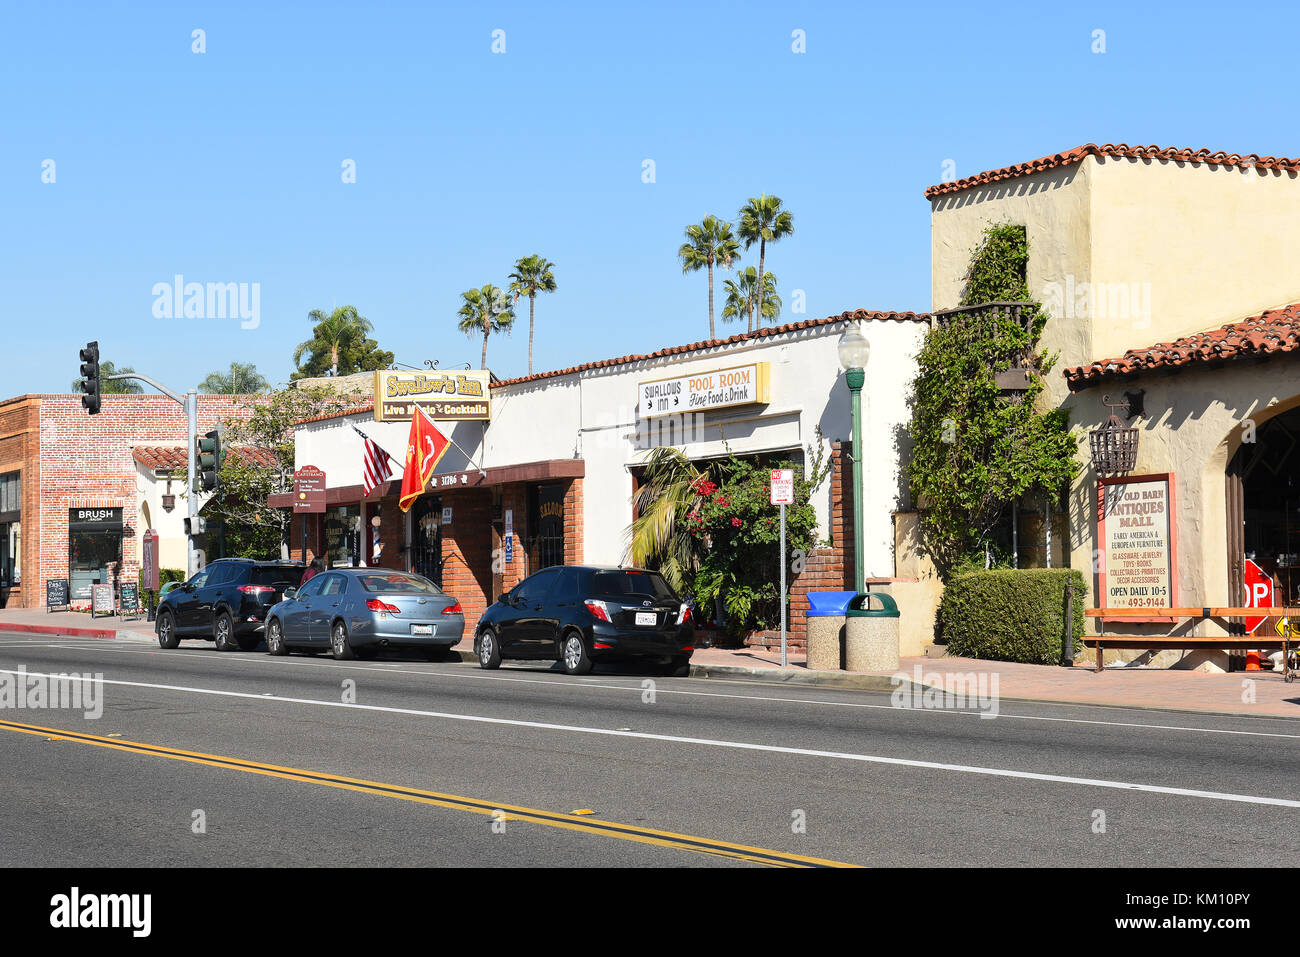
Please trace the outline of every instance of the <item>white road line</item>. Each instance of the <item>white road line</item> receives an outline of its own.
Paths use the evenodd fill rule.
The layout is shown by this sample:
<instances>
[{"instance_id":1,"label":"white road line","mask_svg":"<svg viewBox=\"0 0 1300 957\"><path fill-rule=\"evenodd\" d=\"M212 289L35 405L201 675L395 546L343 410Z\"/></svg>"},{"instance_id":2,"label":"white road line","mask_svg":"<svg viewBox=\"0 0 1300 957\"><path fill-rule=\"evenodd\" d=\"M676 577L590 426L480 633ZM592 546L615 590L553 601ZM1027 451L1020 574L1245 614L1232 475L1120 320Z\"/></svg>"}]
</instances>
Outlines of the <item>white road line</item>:
<instances>
[{"instance_id":1,"label":"white road line","mask_svg":"<svg viewBox=\"0 0 1300 957\"><path fill-rule=\"evenodd\" d=\"M501 681L573 688L641 693L640 677L628 678L637 684L619 685L598 684L591 681L567 680L561 674L547 679L518 678L472 672L458 673L404 669L395 664L377 663L380 667L369 667L363 664L324 663L305 660L294 662L295 666L337 670L353 670L364 673L404 674L445 679ZM697 691L656 687L656 694L717 698L774 703L793 703L827 707L836 707L936 715L979 717L981 712L960 709L896 708L891 705L798 698ZM1186 726L1172 726L1144 723L1012 714L1000 711L996 719L1008 719L1198 733L1219 734L1300 740L1300 734ZM198 653L189 653L184 658L211 660L234 664L263 664L278 667L283 665L267 658ZM76 649L116 654L157 655L157 650L127 650L94 645ZM1063 706L1112 708L1118 706L1044 702ZM1241 720L1280 720L1272 716L1247 716L1233 716ZM62 650L68 648L66 644L50 644L38 646Z\"/></svg>"},{"instance_id":2,"label":"white road line","mask_svg":"<svg viewBox=\"0 0 1300 957\"><path fill-rule=\"evenodd\" d=\"M637 739L702 746L831 759L1067 784L1253 804L1300 808L1300 800L1238 794L1005 769L803 748L599 728L372 705L350 704L341 702L148 683L103 679L102 684L155 689L196 694L407 715L494 725ZM65 676L0 669L0 673L52 678ZM96 680L82 675L79 680Z\"/></svg>"}]
</instances>

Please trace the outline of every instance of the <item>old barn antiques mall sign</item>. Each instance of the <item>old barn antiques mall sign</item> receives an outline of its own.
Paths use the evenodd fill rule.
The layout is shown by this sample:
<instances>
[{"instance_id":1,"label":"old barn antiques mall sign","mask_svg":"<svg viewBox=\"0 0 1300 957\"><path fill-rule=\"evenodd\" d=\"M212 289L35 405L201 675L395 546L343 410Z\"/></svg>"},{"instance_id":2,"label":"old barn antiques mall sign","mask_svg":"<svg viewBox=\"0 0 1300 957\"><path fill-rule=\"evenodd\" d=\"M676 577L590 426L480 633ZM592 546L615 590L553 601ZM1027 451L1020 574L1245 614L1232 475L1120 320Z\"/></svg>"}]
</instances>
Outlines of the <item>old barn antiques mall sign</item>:
<instances>
[{"instance_id":1,"label":"old barn antiques mall sign","mask_svg":"<svg viewBox=\"0 0 1300 957\"><path fill-rule=\"evenodd\" d=\"M467 421L491 419L487 370L419 373L411 372L377 371L375 375L375 394L374 415L375 421L410 421L417 405L431 418L437 420Z\"/></svg>"},{"instance_id":2,"label":"old barn antiques mall sign","mask_svg":"<svg viewBox=\"0 0 1300 957\"><path fill-rule=\"evenodd\" d=\"M1099 564L1099 583L1104 606L1118 608L1148 608L1173 607L1176 564L1173 475L1163 474L1099 480L1098 494L1099 498L1098 539L1103 550Z\"/></svg>"},{"instance_id":3,"label":"old barn antiques mall sign","mask_svg":"<svg viewBox=\"0 0 1300 957\"><path fill-rule=\"evenodd\" d=\"M677 414L752 404L764 404L769 402L769 365L766 361L745 365L710 369L706 368L690 375L639 382L639 412L642 417Z\"/></svg>"}]
</instances>

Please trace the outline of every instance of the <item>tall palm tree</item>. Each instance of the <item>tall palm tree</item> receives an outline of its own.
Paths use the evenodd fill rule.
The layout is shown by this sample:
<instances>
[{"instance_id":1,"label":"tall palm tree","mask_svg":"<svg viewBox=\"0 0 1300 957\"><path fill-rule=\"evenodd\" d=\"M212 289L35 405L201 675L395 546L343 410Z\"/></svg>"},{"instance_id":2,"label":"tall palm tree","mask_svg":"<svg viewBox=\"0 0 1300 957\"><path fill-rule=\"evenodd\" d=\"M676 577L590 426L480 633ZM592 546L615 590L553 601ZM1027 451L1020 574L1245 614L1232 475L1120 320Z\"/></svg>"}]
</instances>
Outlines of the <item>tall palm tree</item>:
<instances>
[{"instance_id":1,"label":"tall palm tree","mask_svg":"<svg viewBox=\"0 0 1300 957\"><path fill-rule=\"evenodd\" d=\"M462 304L458 312L460 319L458 328L468 336L481 333L483 337L481 369L487 369L486 360L488 338L491 332L511 332L515 317L509 299L501 289L489 283L478 289L469 289L462 293Z\"/></svg>"},{"instance_id":2,"label":"tall palm tree","mask_svg":"<svg viewBox=\"0 0 1300 957\"><path fill-rule=\"evenodd\" d=\"M109 376L125 374L132 374L136 372L131 366L116 367L112 361L102 359L99 364L100 382L100 394L140 394L144 393L144 388L137 380L124 380L108 381ZM78 377L72 381L72 390L76 392L82 389L82 379Z\"/></svg>"},{"instance_id":3,"label":"tall palm tree","mask_svg":"<svg viewBox=\"0 0 1300 957\"><path fill-rule=\"evenodd\" d=\"M271 387L269 381L257 372L255 364L232 361L229 373L217 371L210 374L201 382L198 388L200 392L209 394L232 395L244 395L265 392Z\"/></svg>"},{"instance_id":4,"label":"tall palm tree","mask_svg":"<svg viewBox=\"0 0 1300 957\"><path fill-rule=\"evenodd\" d=\"M720 220L715 216L708 214L700 224L687 226L685 232L687 241L680 246L678 256L682 263L683 273L692 272L708 267L709 318L710 339L716 339L714 316L714 269L715 263L728 269L739 256L739 243L734 234L730 223Z\"/></svg>"},{"instance_id":5,"label":"tall palm tree","mask_svg":"<svg viewBox=\"0 0 1300 957\"><path fill-rule=\"evenodd\" d=\"M314 325L312 339L299 343L293 354L295 365L301 367L301 360L304 354L315 354L318 349L327 349L331 359L331 375L338 375L340 352L349 345L365 338L372 330L372 324L361 316L355 306L348 305L334 309L329 315L316 308L309 313L309 319Z\"/></svg>"},{"instance_id":6,"label":"tall palm tree","mask_svg":"<svg viewBox=\"0 0 1300 957\"><path fill-rule=\"evenodd\" d=\"M767 242L776 242L794 232L792 213L782 208L781 198L763 193L757 198L751 197L748 202L739 212L739 233L747 249L757 242L760 246L760 253L758 271L760 276L765 274L765 251Z\"/></svg>"},{"instance_id":7,"label":"tall palm tree","mask_svg":"<svg viewBox=\"0 0 1300 957\"><path fill-rule=\"evenodd\" d=\"M509 288L515 303L525 294L530 301L528 372L531 376L533 369L533 353L535 306L536 295L539 291L554 292L557 287L553 271L553 263L536 254L520 258L516 263L514 271L508 277L511 281Z\"/></svg>"},{"instance_id":8,"label":"tall palm tree","mask_svg":"<svg viewBox=\"0 0 1300 957\"><path fill-rule=\"evenodd\" d=\"M744 318L747 322L748 332L755 331L755 291L757 287L757 270L751 266L738 271L736 280L725 280L724 285L727 295L722 315L724 321L732 321ZM777 277L771 272L765 274L762 302L759 319L771 319L778 316L783 303L777 291Z\"/></svg>"}]
</instances>

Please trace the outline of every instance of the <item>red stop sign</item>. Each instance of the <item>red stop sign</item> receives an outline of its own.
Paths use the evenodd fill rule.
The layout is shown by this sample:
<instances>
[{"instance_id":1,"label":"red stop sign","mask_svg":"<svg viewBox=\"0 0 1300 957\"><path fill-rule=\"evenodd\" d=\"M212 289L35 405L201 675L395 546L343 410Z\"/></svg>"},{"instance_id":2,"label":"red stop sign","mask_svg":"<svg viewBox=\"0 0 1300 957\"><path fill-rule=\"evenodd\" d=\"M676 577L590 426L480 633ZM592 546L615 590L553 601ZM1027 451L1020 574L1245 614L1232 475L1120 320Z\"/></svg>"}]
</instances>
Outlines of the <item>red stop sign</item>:
<instances>
[{"instance_id":1,"label":"red stop sign","mask_svg":"<svg viewBox=\"0 0 1300 957\"><path fill-rule=\"evenodd\" d=\"M1246 560L1244 570L1245 608L1273 607L1274 597L1273 579L1251 560ZM1245 628L1247 633L1253 633L1266 619L1266 617L1249 617L1245 619Z\"/></svg>"}]
</instances>

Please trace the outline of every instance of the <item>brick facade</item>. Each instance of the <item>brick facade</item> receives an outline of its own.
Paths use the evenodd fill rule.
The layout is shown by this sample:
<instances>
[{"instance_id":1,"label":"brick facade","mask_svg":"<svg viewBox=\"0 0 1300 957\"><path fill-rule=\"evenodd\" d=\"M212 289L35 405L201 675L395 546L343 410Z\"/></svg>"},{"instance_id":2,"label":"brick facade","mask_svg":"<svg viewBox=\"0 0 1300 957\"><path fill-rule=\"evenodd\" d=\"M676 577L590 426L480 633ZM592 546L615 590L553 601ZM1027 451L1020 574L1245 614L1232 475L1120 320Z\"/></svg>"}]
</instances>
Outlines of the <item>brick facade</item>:
<instances>
[{"instance_id":1,"label":"brick facade","mask_svg":"<svg viewBox=\"0 0 1300 957\"><path fill-rule=\"evenodd\" d=\"M122 580L132 580L138 572L138 470L131 451L138 444L176 443L183 447L187 440L187 417L182 407L163 395L104 395L99 415L88 416L77 393L19 397L0 403L0 472L9 472L21 461L23 489L22 523L23 545L23 587L10 593L9 604L20 607L42 607L46 579L68 577L69 509L84 507L123 508ZM244 414L235 397L203 395L198 402L198 433L214 429L218 422Z\"/></svg>"}]
</instances>

